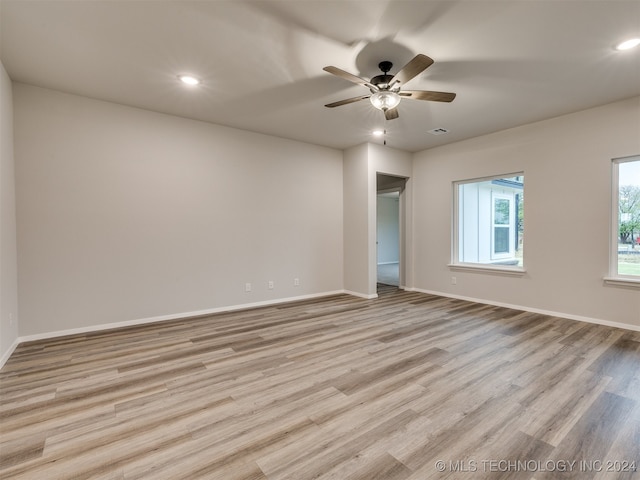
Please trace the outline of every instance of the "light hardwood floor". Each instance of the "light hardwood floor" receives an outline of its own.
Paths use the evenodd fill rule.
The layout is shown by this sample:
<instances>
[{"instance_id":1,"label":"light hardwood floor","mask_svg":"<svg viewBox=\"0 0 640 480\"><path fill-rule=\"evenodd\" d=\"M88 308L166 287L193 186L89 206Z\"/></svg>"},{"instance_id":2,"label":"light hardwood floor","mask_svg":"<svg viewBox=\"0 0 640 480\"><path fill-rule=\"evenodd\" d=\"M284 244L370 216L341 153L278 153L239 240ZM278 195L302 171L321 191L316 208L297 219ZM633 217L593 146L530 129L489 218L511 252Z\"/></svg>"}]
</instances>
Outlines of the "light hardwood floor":
<instances>
[{"instance_id":1,"label":"light hardwood floor","mask_svg":"<svg viewBox=\"0 0 640 480\"><path fill-rule=\"evenodd\" d=\"M640 478L640 474L613 462L640 462L640 333L423 294L402 292L387 286L377 300L363 300L346 295L199 318L21 344L0 373L0 479L251 479L288 480L325 479L353 480L518 478L539 480L572 478L605 480ZM564 474L549 470L571 467L563 462L579 462Z\"/></svg>"}]
</instances>

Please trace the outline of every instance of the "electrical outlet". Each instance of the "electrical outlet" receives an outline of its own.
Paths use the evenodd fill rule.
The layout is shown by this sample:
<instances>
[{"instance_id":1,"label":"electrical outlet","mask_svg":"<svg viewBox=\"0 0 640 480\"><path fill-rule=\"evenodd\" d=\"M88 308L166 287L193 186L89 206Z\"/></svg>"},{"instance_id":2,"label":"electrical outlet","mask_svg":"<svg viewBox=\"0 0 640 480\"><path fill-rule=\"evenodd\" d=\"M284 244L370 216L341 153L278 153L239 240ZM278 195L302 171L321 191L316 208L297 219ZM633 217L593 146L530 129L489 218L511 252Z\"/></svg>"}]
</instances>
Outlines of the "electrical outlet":
<instances>
[{"instance_id":1,"label":"electrical outlet","mask_svg":"<svg viewBox=\"0 0 640 480\"><path fill-rule=\"evenodd\" d=\"M270 281L268 281L268 289L270 289L270 290L274 289L274 281L272 280Z\"/></svg>"},{"instance_id":2,"label":"electrical outlet","mask_svg":"<svg viewBox=\"0 0 640 480\"><path fill-rule=\"evenodd\" d=\"M247 292L247 293L252 291L252 287L251 283L245 283L245 292Z\"/></svg>"},{"instance_id":3,"label":"electrical outlet","mask_svg":"<svg viewBox=\"0 0 640 480\"><path fill-rule=\"evenodd\" d=\"M298 278L294 278L294 286L300 286L300 279Z\"/></svg>"},{"instance_id":4,"label":"electrical outlet","mask_svg":"<svg viewBox=\"0 0 640 480\"><path fill-rule=\"evenodd\" d=\"M451 284L453 285L457 285L457 278L454 276L452 276L451 279Z\"/></svg>"},{"instance_id":5,"label":"electrical outlet","mask_svg":"<svg viewBox=\"0 0 640 480\"><path fill-rule=\"evenodd\" d=\"M13 326L14 323L13 314L11 311L9 314L9 320L10 326Z\"/></svg>"}]
</instances>

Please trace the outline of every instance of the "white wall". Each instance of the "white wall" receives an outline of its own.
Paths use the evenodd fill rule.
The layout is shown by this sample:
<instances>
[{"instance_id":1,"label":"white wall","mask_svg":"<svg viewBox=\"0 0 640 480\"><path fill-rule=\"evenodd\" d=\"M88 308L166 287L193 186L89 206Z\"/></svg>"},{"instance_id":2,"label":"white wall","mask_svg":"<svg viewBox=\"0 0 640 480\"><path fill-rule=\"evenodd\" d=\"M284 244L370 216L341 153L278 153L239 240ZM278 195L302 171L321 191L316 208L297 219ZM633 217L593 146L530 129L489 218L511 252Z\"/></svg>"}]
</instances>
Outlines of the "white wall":
<instances>
[{"instance_id":1,"label":"white wall","mask_svg":"<svg viewBox=\"0 0 640 480\"><path fill-rule=\"evenodd\" d=\"M14 161L13 138L13 116L12 83L2 64L0 62L0 197L1 201L0 218L0 366L4 363L12 351L18 336L18 306L17 273L16 226Z\"/></svg>"},{"instance_id":2,"label":"white wall","mask_svg":"<svg viewBox=\"0 0 640 480\"><path fill-rule=\"evenodd\" d=\"M560 313L571 317L640 326L640 290L604 285L603 280L609 269L609 228L611 220L611 158L640 154L640 97L417 153L414 157L414 217L415 287L424 290ZM524 171L525 189L525 277L511 277L469 272L452 272L447 265L451 260L452 181ZM451 285L451 276L457 276L457 285Z\"/></svg>"},{"instance_id":3,"label":"white wall","mask_svg":"<svg viewBox=\"0 0 640 480\"><path fill-rule=\"evenodd\" d=\"M399 196L392 197L377 195L377 217L376 221L377 227L377 264L397 263L399 260Z\"/></svg>"},{"instance_id":4,"label":"white wall","mask_svg":"<svg viewBox=\"0 0 640 480\"><path fill-rule=\"evenodd\" d=\"M340 151L98 101L21 84L14 84L15 134L21 336L165 316L336 291L343 289L342 155ZM245 282L253 283L253 291L245 294ZM273 290L266 289L269 280L276 282ZM293 278L299 278L302 285L295 287Z\"/></svg>"}]
</instances>

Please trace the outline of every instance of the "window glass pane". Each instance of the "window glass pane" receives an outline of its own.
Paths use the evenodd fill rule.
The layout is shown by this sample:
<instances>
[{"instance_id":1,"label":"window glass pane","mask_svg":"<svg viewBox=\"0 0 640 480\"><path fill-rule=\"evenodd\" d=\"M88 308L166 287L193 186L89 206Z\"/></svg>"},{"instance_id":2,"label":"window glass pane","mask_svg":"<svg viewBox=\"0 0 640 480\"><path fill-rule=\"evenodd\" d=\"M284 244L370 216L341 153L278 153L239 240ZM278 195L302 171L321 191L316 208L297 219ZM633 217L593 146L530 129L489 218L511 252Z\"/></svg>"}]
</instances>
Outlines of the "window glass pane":
<instances>
[{"instance_id":1,"label":"window glass pane","mask_svg":"<svg viewBox=\"0 0 640 480\"><path fill-rule=\"evenodd\" d=\"M456 228L456 249L453 262L519 266L523 265L524 205L524 175L499 177L454 183L458 203L454 221Z\"/></svg>"},{"instance_id":2,"label":"window glass pane","mask_svg":"<svg viewBox=\"0 0 640 480\"><path fill-rule=\"evenodd\" d=\"M622 275L640 276L640 159L632 161L618 163L618 196L617 200L618 208L617 259L617 274Z\"/></svg>"},{"instance_id":3,"label":"window glass pane","mask_svg":"<svg viewBox=\"0 0 640 480\"><path fill-rule=\"evenodd\" d=\"M508 199L496 199L495 203L494 224L499 225L509 225L510 221L510 203Z\"/></svg>"},{"instance_id":4,"label":"window glass pane","mask_svg":"<svg viewBox=\"0 0 640 480\"><path fill-rule=\"evenodd\" d=\"M499 227L495 227L494 232L494 253L498 254L509 253L509 228Z\"/></svg>"}]
</instances>

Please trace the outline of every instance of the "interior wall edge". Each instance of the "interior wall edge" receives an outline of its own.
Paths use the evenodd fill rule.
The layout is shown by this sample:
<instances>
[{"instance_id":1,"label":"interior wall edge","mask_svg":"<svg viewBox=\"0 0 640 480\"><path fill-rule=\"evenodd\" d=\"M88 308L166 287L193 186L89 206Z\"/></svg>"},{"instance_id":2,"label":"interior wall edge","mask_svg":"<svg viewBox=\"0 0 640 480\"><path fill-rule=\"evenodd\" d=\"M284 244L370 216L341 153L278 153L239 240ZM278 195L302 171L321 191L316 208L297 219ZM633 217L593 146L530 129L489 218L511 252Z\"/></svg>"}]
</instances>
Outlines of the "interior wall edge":
<instances>
[{"instance_id":1,"label":"interior wall edge","mask_svg":"<svg viewBox=\"0 0 640 480\"><path fill-rule=\"evenodd\" d=\"M16 340L19 336L19 326L20 322L18 304L18 274L17 257L18 253L16 203L16 187L15 174L16 166L14 150L14 126L13 83L0 60L0 221L0 364L10 356L16 344Z\"/></svg>"}]
</instances>

